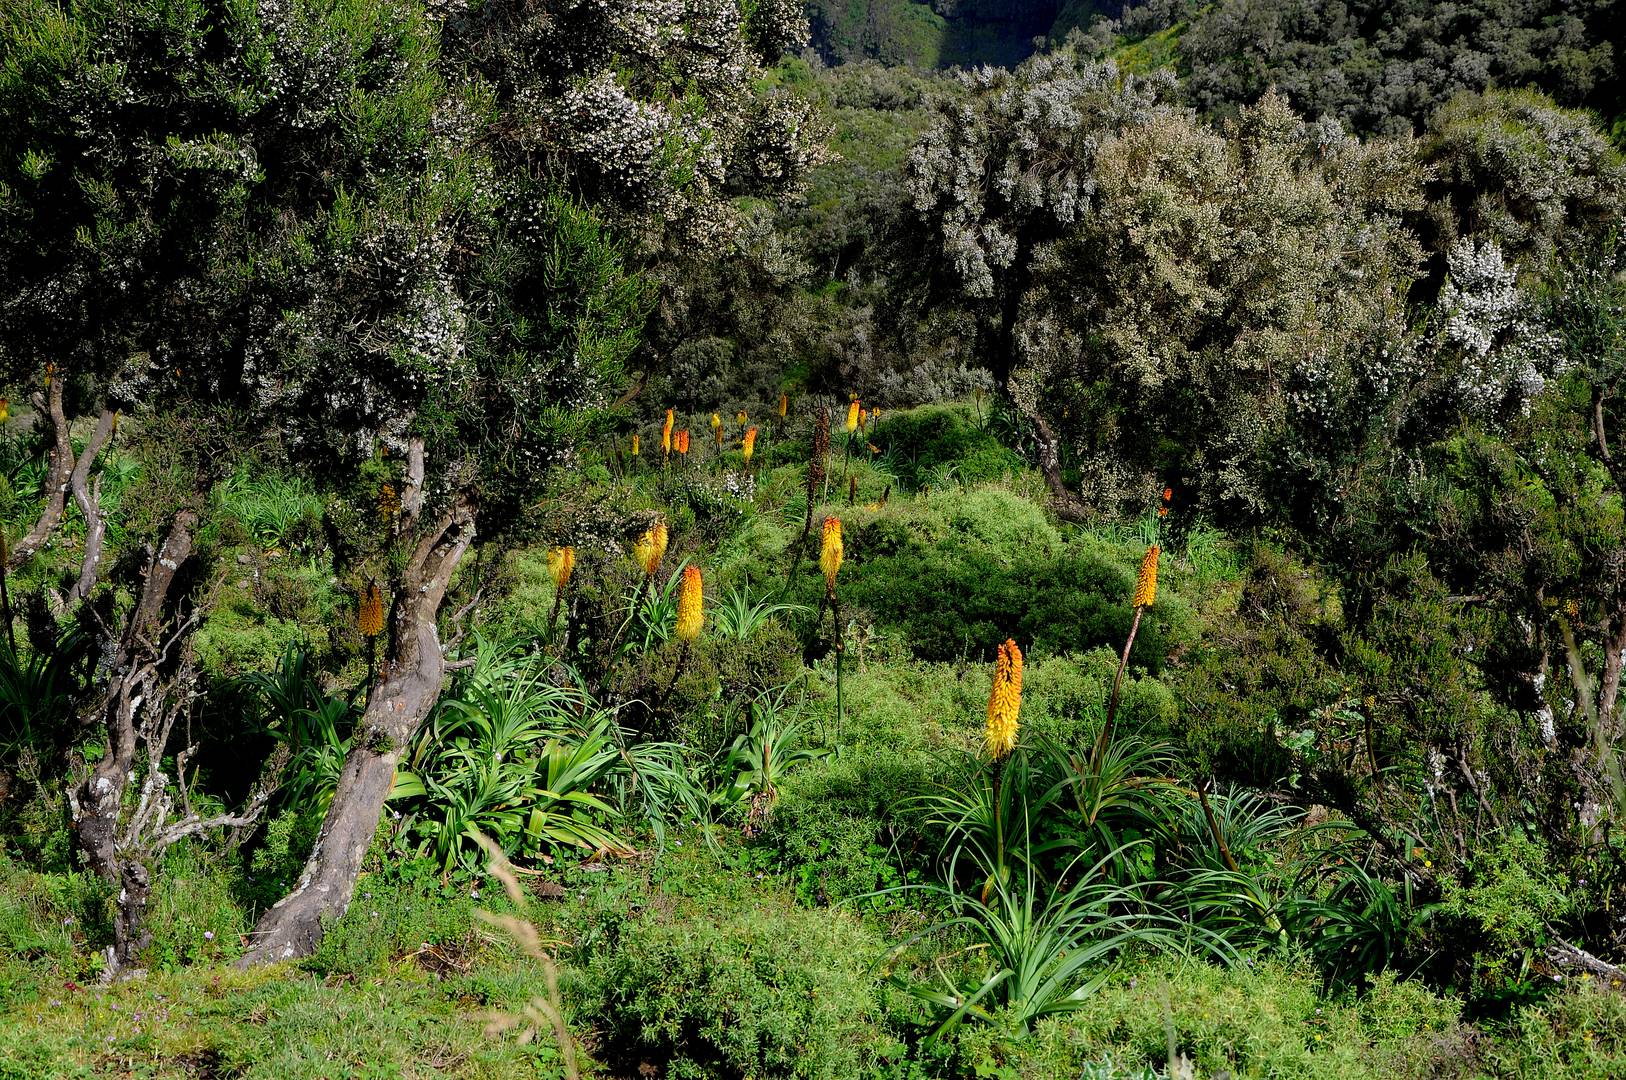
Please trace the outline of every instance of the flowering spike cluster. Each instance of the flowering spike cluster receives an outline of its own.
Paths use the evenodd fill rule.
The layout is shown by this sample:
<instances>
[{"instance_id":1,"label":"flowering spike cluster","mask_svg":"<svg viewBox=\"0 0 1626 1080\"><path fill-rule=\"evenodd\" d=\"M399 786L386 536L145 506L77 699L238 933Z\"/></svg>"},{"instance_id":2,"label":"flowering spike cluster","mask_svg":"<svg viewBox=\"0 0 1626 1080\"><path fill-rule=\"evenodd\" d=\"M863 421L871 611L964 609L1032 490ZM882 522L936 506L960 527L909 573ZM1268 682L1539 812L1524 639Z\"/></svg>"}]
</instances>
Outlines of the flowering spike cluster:
<instances>
[{"instance_id":1,"label":"flowering spike cluster","mask_svg":"<svg viewBox=\"0 0 1626 1080\"><path fill-rule=\"evenodd\" d=\"M676 446L677 450L680 455L686 455L689 451L690 434L688 429L680 429L676 434Z\"/></svg>"},{"instance_id":2,"label":"flowering spike cluster","mask_svg":"<svg viewBox=\"0 0 1626 1080\"><path fill-rule=\"evenodd\" d=\"M999 761L1009 755L1017 744L1022 686L1023 656L1014 639L1009 639L999 647L987 714L985 745L992 760Z\"/></svg>"},{"instance_id":3,"label":"flowering spike cluster","mask_svg":"<svg viewBox=\"0 0 1626 1080\"><path fill-rule=\"evenodd\" d=\"M1158 563L1160 548L1155 544L1149 547L1141 562L1131 606L1136 608L1149 607L1155 603L1157 587Z\"/></svg>"},{"instance_id":4,"label":"flowering spike cluster","mask_svg":"<svg viewBox=\"0 0 1626 1080\"><path fill-rule=\"evenodd\" d=\"M672 435L674 424L674 409L668 408L665 415L665 419L662 430L663 454L669 456L672 450Z\"/></svg>"},{"instance_id":5,"label":"flowering spike cluster","mask_svg":"<svg viewBox=\"0 0 1626 1080\"><path fill-rule=\"evenodd\" d=\"M721 428L722 424L719 413L715 412L711 414L710 421L711 428L715 431Z\"/></svg>"},{"instance_id":6,"label":"flowering spike cluster","mask_svg":"<svg viewBox=\"0 0 1626 1080\"><path fill-rule=\"evenodd\" d=\"M854 432L857 428L859 424L859 416L861 408L858 399L855 397L851 402L849 406L846 422L846 431L850 433Z\"/></svg>"},{"instance_id":7,"label":"flowering spike cluster","mask_svg":"<svg viewBox=\"0 0 1626 1080\"><path fill-rule=\"evenodd\" d=\"M753 426L746 431L743 442L743 453L745 462L749 463L753 455L754 447L758 431L757 427Z\"/></svg>"},{"instance_id":8,"label":"flowering spike cluster","mask_svg":"<svg viewBox=\"0 0 1626 1080\"><path fill-rule=\"evenodd\" d=\"M823 524L820 564L829 590L833 592L844 554L841 520L835 516L825 516Z\"/></svg>"},{"instance_id":9,"label":"flowering spike cluster","mask_svg":"<svg viewBox=\"0 0 1626 1080\"><path fill-rule=\"evenodd\" d=\"M547 555L549 572L557 591L564 592L572 574L576 555L572 546L551 547Z\"/></svg>"},{"instance_id":10,"label":"flowering spike cluster","mask_svg":"<svg viewBox=\"0 0 1626 1080\"><path fill-rule=\"evenodd\" d=\"M748 415L745 410L742 409L737 412L736 419L738 425L743 426L747 423Z\"/></svg>"},{"instance_id":11,"label":"flowering spike cluster","mask_svg":"<svg viewBox=\"0 0 1626 1080\"><path fill-rule=\"evenodd\" d=\"M638 434L634 433L631 438L631 454L635 457L640 455L640 438Z\"/></svg>"},{"instance_id":12,"label":"flowering spike cluster","mask_svg":"<svg viewBox=\"0 0 1626 1080\"><path fill-rule=\"evenodd\" d=\"M676 632L679 639L686 642L694 641L700 634L703 621L703 587L701 571L697 566L689 565L684 568L677 615Z\"/></svg>"},{"instance_id":13,"label":"flowering spike cluster","mask_svg":"<svg viewBox=\"0 0 1626 1080\"><path fill-rule=\"evenodd\" d=\"M1157 513L1160 518L1164 517L1168 514L1170 503L1172 499L1172 487L1164 487L1162 494L1162 501Z\"/></svg>"},{"instance_id":14,"label":"flowering spike cluster","mask_svg":"<svg viewBox=\"0 0 1626 1080\"><path fill-rule=\"evenodd\" d=\"M658 570L667 548L668 538L667 527L663 519L659 519L634 543L633 556L635 561L648 577L653 577Z\"/></svg>"},{"instance_id":15,"label":"flowering spike cluster","mask_svg":"<svg viewBox=\"0 0 1626 1080\"><path fill-rule=\"evenodd\" d=\"M788 412L788 395L782 392L779 398L778 407L778 415L780 419L785 419Z\"/></svg>"},{"instance_id":16,"label":"flowering spike cluster","mask_svg":"<svg viewBox=\"0 0 1626 1080\"><path fill-rule=\"evenodd\" d=\"M362 636L370 638L375 637L382 632L384 625L384 607L382 591L377 582L373 581L367 586L358 612L357 627Z\"/></svg>"}]
</instances>

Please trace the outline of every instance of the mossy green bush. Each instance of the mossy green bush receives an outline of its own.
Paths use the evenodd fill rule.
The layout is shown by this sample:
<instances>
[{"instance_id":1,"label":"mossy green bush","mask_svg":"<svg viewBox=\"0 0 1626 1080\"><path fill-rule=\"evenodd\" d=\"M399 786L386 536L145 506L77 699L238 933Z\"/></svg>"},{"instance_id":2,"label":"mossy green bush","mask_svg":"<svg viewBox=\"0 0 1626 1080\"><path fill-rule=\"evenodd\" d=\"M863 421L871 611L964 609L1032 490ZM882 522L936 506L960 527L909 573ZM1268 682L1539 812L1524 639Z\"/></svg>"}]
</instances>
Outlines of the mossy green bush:
<instances>
[{"instance_id":1,"label":"mossy green bush","mask_svg":"<svg viewBox=\"0 0 1626 1080\"><path fill-rule=\"evenodd\" d=\"M201 670L215 679L225 680L251 672L272 670L289 647L302 643L321 656L328 654L332 637L343 637L349 622L346 602L332 576L318 564L269 555L247 548L222 552L220 558L227 571L214 602L192 640Z\"/></svg>"},{"instance_id":2,"label":"mossy green bush","mask_svg":"<svg viewBox=\"0 0 1626 1080\"><path fill-rule=\"evenodd\" d=\"M795 1077L810 1080L845 1080L862 1074L878 1048L889 1041L881 1027L882 1009L871 964L885 946L854 918L840 912L802 910L778 891L765 887L709 895L661 898L621 924L616 940L594 948L585 963L589 1010L603 1033L607 1058L656 1063L672 1078Z\"/></svg>"},{"instance_id":3,"label":"mossy green bush","mask_svg":"<svg viewBox=\"0 0 1626 1080\"><path fill-rule=\"evenodd\" d=\"M1319 995L1320 982L1312 966L1292 960L1257 960L1249 967L1225 969L1207 963L1145 958L1123 964L1081 1011L1069 1017L1042 1021L1029 1039L1015 1043L993 1026L967 1027L957 1039L963 1073L1037 1080L1080 1073L1110 1060L1121 1075L1169 1064L1168 1026L1172 1025L1177 1053L1194 1064L1194 1076L1246 1078L1283 1077L1352 1080L1466 1075L1468 1032L1458 1021L1459 1004L1388 976L1379 979L1364 998L1330 999Z\"/></svg>"},{"instance_id":4,"label":"mossy green bush","mask_svg":"<svg viewBox=\"0 0 1626 1080\"><path fill-rule=\"evenodd\" d=\"M1106 647L1121 649L1134 615L1128 603L1143 548L1081 533L1065 541L1037 504L1002 486L952 490L845 515L846 556L840 583L842 602L853 614L897 631L921 659L987 658L1005 638L1015 638L1025 649L1056 653ZM1181 573L1172 567L1160 584L1158 602L1143 618L1134 657L1137 666L1158 672L1169 651L1195 635L1195 619L1181 592Z\"/></svg>"},{"instance_id":5,"label":"mossy green bush","mask_svg":"<svg viewBox=\"0 0 1626 1080\"><path fill-rule=\"evenodd\" d=\"M883 421L870 440L879 446L891 468L907 490L917 490L928 483L938 487L951 482L965 487L998 480L1025 467L1020 457L1007 447L979 419L974 406L963 403L925 405L910 410L883 414Z\"/></svg>"}]
</instances>

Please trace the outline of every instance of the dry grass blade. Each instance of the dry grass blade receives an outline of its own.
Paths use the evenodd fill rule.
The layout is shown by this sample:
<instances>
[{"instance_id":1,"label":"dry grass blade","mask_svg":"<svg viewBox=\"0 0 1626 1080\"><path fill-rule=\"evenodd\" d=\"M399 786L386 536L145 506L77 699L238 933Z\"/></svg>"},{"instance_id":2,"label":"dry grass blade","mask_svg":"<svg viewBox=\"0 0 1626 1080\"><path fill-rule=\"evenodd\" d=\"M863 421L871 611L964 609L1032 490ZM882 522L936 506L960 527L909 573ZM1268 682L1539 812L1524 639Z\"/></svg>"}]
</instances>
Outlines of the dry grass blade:
<instances>
[{"instance_id":1,"label":"dry grass blade","mask_svg":"<svg viewBox=\"0 0 1626 1080\"><path fill-rule=\"evenodd\" d=\"M536 1037L544 1021L551 1027L560 1050L565 1074L568 1080L580 1080L575 1044L564 1015L556 960L544 949L540 933L533 923L516 915L503 915L481 910L475 913L480 920L509 934L526 954L539 962L544 972L546 994L533 997L521 1015L498 1012L492 1014L484 1031L489 1037L517 1030L519 1043L526 1044ZM502 885L511 902L522 911L526 904L525 896L514 868L496 843L483 834L475 833L475 840L490 858L488 870Z\"/></svg>"}]
</instances>

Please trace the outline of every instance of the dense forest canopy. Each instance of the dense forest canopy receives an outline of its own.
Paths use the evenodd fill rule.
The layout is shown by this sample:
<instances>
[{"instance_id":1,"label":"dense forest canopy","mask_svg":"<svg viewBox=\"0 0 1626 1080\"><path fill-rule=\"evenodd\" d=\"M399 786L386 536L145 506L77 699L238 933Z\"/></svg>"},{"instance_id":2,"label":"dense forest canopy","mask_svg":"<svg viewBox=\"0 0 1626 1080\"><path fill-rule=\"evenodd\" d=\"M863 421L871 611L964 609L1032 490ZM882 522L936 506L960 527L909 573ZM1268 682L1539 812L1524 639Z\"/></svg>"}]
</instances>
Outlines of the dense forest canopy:
<instances>
[{"instance_id":1,"label":"dense forest canopy","mask_svg":"<svg viewBox=\"0 0 1626 1080\"><path fill-rule=\"evenodd\" d=\"M1626 762L1626 434L1626 108L1614 2L1544 4L690 0L14 0L0 19L0 1075L1062 1076L1618 1076L1626 1066Z\"/></svg>"}]
</instances>

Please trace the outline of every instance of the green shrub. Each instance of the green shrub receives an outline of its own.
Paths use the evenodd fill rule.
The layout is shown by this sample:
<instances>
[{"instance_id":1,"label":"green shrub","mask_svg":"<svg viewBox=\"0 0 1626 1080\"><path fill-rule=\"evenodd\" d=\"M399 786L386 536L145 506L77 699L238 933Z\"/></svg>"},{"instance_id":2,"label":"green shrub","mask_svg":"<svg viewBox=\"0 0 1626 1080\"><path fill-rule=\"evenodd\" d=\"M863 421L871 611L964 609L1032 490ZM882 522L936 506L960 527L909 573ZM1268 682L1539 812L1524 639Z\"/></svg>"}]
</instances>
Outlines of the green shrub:
<instances>
[{"instance_id":1,"label":"green shrub","mask_svg":"<svg viewBox=\"0 0 1626 1080\"><path fill-rule=\"evenodd\" d=\"M630 1063L648 1060L664 1063L667 1077L703 1078L747 1077L848 1078L859 1075L886 1037L878 1025L881 1009L869 965L882 948L854 919L827 911L803 911L776 894L746 890L743 894L654 904L622 925L614 945L595 950L587 964L592 1009L605 1032L605 1048Z\"/></svg>"},{"instance_id":2,"label":"green shrub","mask_svg":"<svg viewBox=\"0 0 1626 1080\"><path fill-rule=\"evenodd\" d=\"M1319 981L1311 965L1290 961L1255 961L1252 968L1225 969L1209 964L1145 958L1123 964L1079 1012L1068 1018L1041 1022L1030 1039L1020 1044L1002 1039L992 1027L966 1028L958 1038L958 1052L965 1071L1005 1069L997 1075L1027 1080L1072 1075L1110 1060L1123 1075L1168 1064L1168 1028L1172 1022L1177 1053L1193 1062L1196 1076L1325 1078L1339 1080L1470 1075L1469 1042L1457 1019L1457 1005L1418 986L1381 978L1364 1000L1335 1000L1318 996Z\"/></svg>"},{"instance_id":3,"label":"green shrub","mask_svg":"<svg viewBox=\"0 0 1626 1080\"><path fill-rule=\"evenodd\" d=\"M397 959L427 944L465 950L474 940L474 909L500 909L505 904L499 890L482 875L474 877L458 872L442 875L439 865L430 859L390 860L381 871L364 874L357 882L355 894L344 916L329 925L318 948L305 963L306 968L320 975L376 975ZM371 861L378 853L380 841L376 839Z\"/></svg>"},{"instance_id":4,"label":"green shrub","mask_svg":"<svg viewBox=\"0 0 1626 1080\"><path fill-rule=\"evenodd\" d=\"M1547 940L1549 923L1565 915L1572 907L1560 884L1551 873L1553 864L1543 843L1515 833L1503 834L1471 859L1464 881L1442 876L1443 901L1440 913L1465 925L1468 938L1479 946L1473 950L1476 983L1492 983L1521 975L1521 961L1528 962L1532 952Z\"/></svg>"},{"instance_id":5,"label":"green shrub","mask_svg":"<svg viewBox=\"0 0 1626 1080\"><path fill-rule=\"evenodd\" d=\"M1046 652L1082 651L1099 646L1120 649L1134 615L1128 603L1142 550L1137 546L1107 543L1085 533L1066 543L1036 504L1005 488L988 487L965 491L946 491L924 499L895 501L879 511L848 512L841 593L844 606L884 627L895 628L922 659L985 658L1006 638L1014 638L1025 648ZM1182 599L1178 572L1165 574L1157 604L1143 619L1135 653L1136 664L1156 673L1170 648L1192 635L1192 614Z\"/></svg>"},{"instance_id":6,"label":"green shrub","mask_svg":"<svg viewBox=\"0 0 1626 1080\"><path fill-rule=\"evenodd\" d=\"M927 405L901 412L884 414L882 423L871 439L882 451L904 488L915 491L925 484L940 486L950 482L968 486L997 480L1024 468L1021 458L997 439L979 420L975 408L967 403ZM837 434L832 441L839 446L841 435Z\"/></svg>"}]
</instances>

